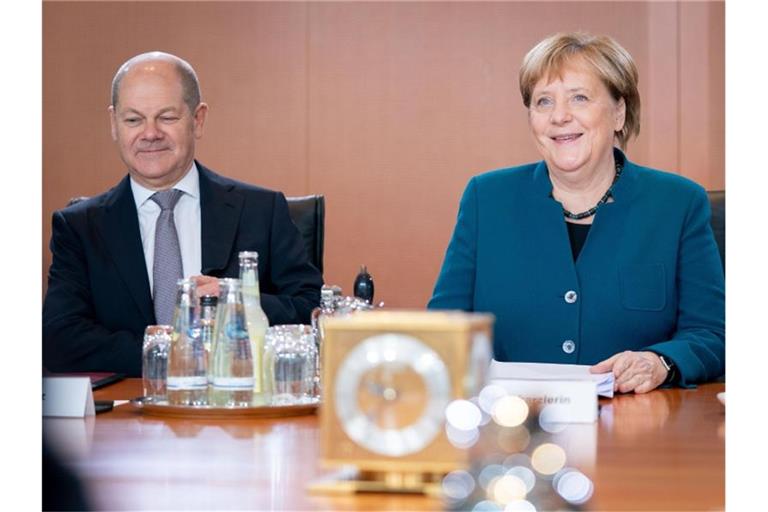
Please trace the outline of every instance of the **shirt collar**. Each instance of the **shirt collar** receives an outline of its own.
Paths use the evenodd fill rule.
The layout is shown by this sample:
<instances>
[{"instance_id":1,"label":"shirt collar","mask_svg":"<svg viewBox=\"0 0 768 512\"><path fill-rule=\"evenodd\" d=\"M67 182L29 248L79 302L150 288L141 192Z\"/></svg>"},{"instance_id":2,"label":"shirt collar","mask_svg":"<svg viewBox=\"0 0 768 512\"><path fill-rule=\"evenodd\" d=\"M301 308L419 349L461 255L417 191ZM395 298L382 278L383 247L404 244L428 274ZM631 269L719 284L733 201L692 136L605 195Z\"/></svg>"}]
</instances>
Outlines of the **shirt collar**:
<instances>
[{"instance_id":1,"label":"shirt collar","mask_svg":"<svg viewBox=\"0 0 768 512\"><path fill-rule=\"evenodd\" d=\"M190 168L181 180L176 183L172 188L178 189L196 199L199 199L199 184L198 171L194 160ZM137 210L141 208L150 198L156 191L147 188L139 184L131 175L130 179L130 183Z\"/></svg>"}]
</instances>

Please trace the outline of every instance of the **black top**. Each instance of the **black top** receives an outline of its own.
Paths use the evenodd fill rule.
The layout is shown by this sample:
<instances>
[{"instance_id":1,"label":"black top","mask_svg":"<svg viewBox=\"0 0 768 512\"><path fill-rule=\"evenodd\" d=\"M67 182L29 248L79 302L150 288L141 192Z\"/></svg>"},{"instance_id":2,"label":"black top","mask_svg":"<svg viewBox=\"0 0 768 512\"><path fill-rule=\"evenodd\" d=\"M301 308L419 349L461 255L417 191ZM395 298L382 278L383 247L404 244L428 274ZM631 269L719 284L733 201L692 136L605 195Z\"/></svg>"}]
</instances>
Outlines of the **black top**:
<instances>
[{"instance_id":1,"label":"black top","mask_svg":"<svg viewBox=\"0 0 768 512\"><path fill-rule=\"evenodd\" d=\"M578 224L570 222L566 222L574 262L576 261L587 237L591 224Z\"/></svg>"}]
</instances>

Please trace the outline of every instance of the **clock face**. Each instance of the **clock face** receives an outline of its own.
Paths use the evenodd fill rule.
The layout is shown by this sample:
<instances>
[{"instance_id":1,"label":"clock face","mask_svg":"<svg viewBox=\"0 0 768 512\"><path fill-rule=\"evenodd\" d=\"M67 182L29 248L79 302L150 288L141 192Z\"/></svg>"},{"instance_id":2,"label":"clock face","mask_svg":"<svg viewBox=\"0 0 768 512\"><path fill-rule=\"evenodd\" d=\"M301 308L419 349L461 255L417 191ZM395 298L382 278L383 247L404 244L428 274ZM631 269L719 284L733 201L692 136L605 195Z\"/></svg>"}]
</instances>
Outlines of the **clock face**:
<instances>
[{"instance_id":1,"label":"clock face","mask_svg":"<svg viewBox=\"0 0 768 512\"><path fill-rule=\"evenodd\" d=\"M412 336L391 333L373 336L362 341L349 353L338 368L334 392L336 413L347 436L361 446L377 454L396 457L418 452L427 446L440 432L443 426L445 408L451 400L450 379L446 365L433 349Z\"/></svg>"}]
</instances>

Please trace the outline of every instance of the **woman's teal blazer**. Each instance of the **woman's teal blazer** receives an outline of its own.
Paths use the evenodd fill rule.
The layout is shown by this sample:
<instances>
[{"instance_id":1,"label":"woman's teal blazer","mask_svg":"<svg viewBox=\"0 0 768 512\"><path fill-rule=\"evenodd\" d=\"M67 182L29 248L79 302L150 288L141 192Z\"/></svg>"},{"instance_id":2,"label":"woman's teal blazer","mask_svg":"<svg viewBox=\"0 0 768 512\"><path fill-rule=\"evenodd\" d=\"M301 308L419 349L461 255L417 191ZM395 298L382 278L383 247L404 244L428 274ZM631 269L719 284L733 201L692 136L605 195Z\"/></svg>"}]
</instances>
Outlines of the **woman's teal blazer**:
<instances>
[{"instance_id":1,"label":"woman's teal blazer","mask_svg":"<svg viewBox=\"0 0 768 512\"><path fill-rule=\"evenodd\" d=\"M683 385L721 377L725 369L724 274L711 227L708 196L701 186L684 177L635 165L616 149L616 156L624 162L624 170L613 190L613 201L600 206L578 259L574 264L561 204L552 197L552 187L545 162L493 171L471 178L461 199L457 223L428 307L494 313L494 358L505 361L593 364L623 350L649 350L666 356L677 365Z\"/></svg>"}]
</instances>

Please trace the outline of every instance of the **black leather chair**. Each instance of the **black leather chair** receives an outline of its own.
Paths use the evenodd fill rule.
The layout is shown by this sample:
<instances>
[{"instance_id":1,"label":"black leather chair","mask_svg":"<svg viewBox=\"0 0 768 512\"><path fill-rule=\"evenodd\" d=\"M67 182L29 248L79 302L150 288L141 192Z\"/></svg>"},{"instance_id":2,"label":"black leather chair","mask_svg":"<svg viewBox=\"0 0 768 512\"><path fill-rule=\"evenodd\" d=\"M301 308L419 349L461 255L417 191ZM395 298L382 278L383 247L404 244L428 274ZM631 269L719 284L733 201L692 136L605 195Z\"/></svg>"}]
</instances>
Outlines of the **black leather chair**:
<instances>
[{"instance_id":1,"label":"black leather chair","mask_svg":"<svg viewBox=\"0 0 768 512\"><path fill-rule=\"evenodd\" d=\"M725 191L708 191L711 207L711 225L721 258L724 272L725 270L725 219Z\"/></svg>"},{"instance_id":2,"label":"black leather chair","mask_svg":"<svg viewBox=\"0 0 768 512\"><path fill-rule=\"evenodd\" d=\"M325 203L323 195L310 195L299 197L286 197L290 215L304 240L307 249L309 261L323 274L324 234Z\"/></svg>"},{"instance_id":3,"label":"black leather chair","mask_svg":"<svg viewBox=\"0 0 768 512\"><path fill-rule=\"evenodd\" d=\"M289 212L292 220L297 227L305 243L309 260L322 274L323 270L325 204L323 195L309 195L298 197L287 197ZM87 196L73 197L68 201L67 207L89 198Z\"/></svg>"},{"instance_id":4,"label":"black leather chair","mask_svg":"<svg viewBox=\"0 0 768 512\"><path fill-rule=\"evenodd\" d=\"M711 225L721 258L724 273L725 271L725 191L708 191L711 208ZM716 380L716 382L726 383L725 374Z\"/></svg>"}]
</instances>

